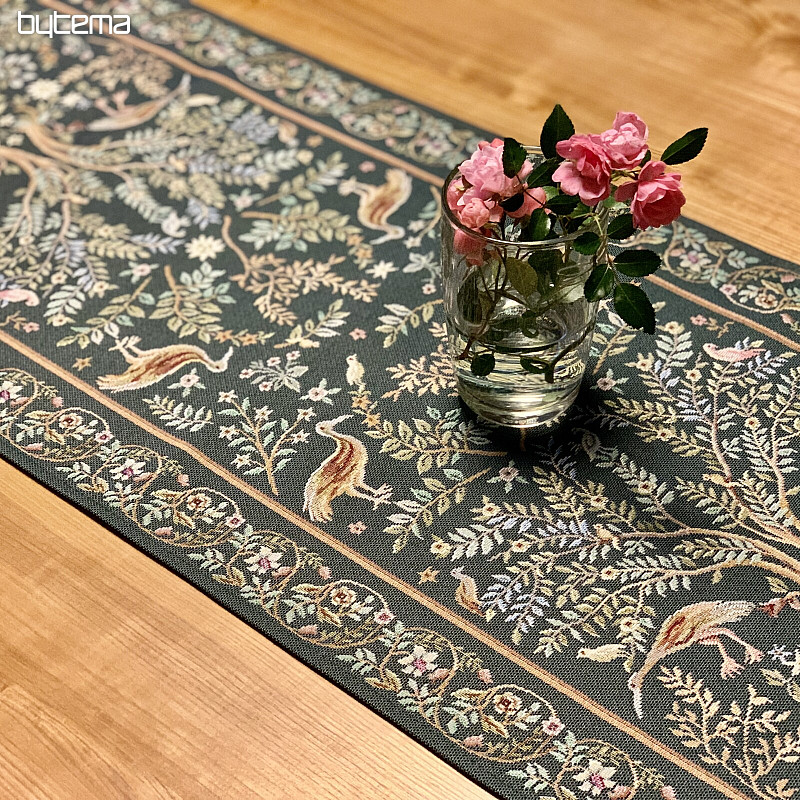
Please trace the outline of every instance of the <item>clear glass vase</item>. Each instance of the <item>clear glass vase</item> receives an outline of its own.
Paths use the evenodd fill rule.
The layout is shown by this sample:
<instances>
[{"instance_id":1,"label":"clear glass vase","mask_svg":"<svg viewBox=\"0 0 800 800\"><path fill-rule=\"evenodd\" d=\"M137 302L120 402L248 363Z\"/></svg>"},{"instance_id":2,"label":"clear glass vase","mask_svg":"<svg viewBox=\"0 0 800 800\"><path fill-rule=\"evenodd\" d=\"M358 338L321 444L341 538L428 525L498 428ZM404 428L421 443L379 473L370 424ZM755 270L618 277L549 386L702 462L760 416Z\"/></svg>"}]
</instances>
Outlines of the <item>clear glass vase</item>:
<instances>
[{"instance_id":1,"label":"clear glass vase","mask_svg":"<svg viewBox=\"0 0 800 800\"><path fill-rule=\"evenodd\" d=\"M538 241L513 241L481 235L462 225L447 206L447 188L458 172L453 170L443 188L441 239L442 276L449 348L461 398L474 411L487 420L509 427L545 430L556 425L567 412L577 396L588 359L598 303L585 300L583 287L594 264L604 254L582 255L574 249L575 238L587 229ZM605 226L605 217L598 224Z\"/></svg>"}]
</instances>

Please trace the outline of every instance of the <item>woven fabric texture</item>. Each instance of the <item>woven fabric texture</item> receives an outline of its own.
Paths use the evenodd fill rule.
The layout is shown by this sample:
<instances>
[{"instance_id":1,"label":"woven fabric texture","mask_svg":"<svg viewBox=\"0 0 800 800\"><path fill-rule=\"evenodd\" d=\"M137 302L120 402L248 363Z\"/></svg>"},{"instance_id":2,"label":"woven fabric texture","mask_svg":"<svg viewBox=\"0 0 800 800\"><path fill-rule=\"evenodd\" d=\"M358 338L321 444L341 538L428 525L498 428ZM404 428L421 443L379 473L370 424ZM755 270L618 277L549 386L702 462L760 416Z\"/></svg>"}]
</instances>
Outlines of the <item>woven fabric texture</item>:
<instances>
[{"instance_id":1,"label":"woven fabric texture","mask_svg":"<svg viewBox=\"0 0 800 800\"><path fill-rule=\"evenodd\" d=\"M130 36L19 36L16 14L78 13L79 5L0 3L0 453L164 564L502 798L789 799L800 793L796 762L800 755L800 515L797 449L800 438L800 269L685 219L638 239L662 252L665 268L649 284L659 320L655 337L627 329L609 307L601 308L586 383L568 423L548 439L526 440L485 427L459 404L444 348L438 257L439 185L482 136L471 127L362 82L202 11L168 0L92 3L92 13L130 14Z\"/></svg>"}]
</instances>

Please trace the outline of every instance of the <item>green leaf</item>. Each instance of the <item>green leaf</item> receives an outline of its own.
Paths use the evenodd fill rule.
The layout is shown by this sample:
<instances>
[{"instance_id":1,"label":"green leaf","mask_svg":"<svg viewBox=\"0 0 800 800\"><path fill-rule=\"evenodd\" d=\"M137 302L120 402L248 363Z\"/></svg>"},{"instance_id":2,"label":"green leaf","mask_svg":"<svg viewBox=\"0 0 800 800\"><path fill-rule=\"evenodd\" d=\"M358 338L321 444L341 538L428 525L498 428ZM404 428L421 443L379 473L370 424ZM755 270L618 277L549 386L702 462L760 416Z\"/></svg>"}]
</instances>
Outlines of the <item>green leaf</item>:
<instances>
[{"instance_id":1,"label":"green leaf","mask_svg":"<svg viewBox=\"0 0 800 800\"><path fill-rule=\"evenodd\" d=\"M539 273L546 273L550 275L555 275L558 269L563 266L563 260L561 251L554 248L533 251L528 259L528 263Z\"/></svg>"},{"instance_id":2,"label":"green leaf","mask_svg":"<svg viewBox=\"0 0 800 800\"><path fill-rule=\"evenodd\" d=\"M506 260L506 274L513 287L525 298L537 290L538 284L538 277L536 271L529 263L509 256Z\"/></svg>"},{"instance_id":3,"label":"green leaf","mask_svg":"<svg viewBox=\"0 0 800 800\"><path fill-rule=\"evenodd\" d=\"M588 278L584 287L584 295L587 300L591 302L598 301L609 295L613 289L615 280L613 270L607 262L601 262L595 266Z\"/></svg>"},{"instance_id":4,"label":"green leaf","mask_svg":"<svg viewBox=\"0 0 800 800\"><path fill-rule=\"evenodd\" d=\"M515 212L523 205L525 194L521 192L500 202L500 206L507 212Z\"/></svg>"},{"instance_id":5,"label":"green leaf","mask_svg":"<svg viewBox=\"0 0 800 800\"><path fill-rule=\"evenodd\" d=\"M661 263L661 257L656 253L650 250L641 249L623 251L614 259L614 264L617 269L624 274L633 277L641 277L651 274L657 270Z\"/></svg>"},{"instance_id":6,"label":"green leaf","mask_svg":"<svg viewBox=\"0 0 800 800\"><path fill-rule=\"evenodd\" d=\"M471 362L471 370L473 374L479 377L483 377L492 372L495 367L495 359L493 354L485 352L474 356Z\"/></svg>"},{"instance_id":7,"label":"green leaf","mask_svg":"<svg viewBox=\"0 0 800 800\"><path fill-rule=\"evenodd\" d=\"M547 206L550 210L559 215L566 215L574 211L580 202L579 196L567 195L562 193L555 196L547 201Z\"/></svg>"},{"instance_id":8,"label":"green leaf","mask_svg":"<svg viewBox=\"0 0 800 800\"><path fill-rule=\"evenodd\" d=\"M708 128L698 128L690 131L680 138L668 146L662 155L661 160L667 164L673 165L683 163L692 159L698 155L702 150L707 138L708 132Z\"/></svg>"},{"instance_id":9,"label":"green leaf","mask_svg":"<svg viewBox=\"0 0 800 800\"><path fill-rule=\"evenodd\" d=\"M529 221L521 233L521 240L533 241L537 241L545 239L550 231L551 225L549 215L542 209L537 209L531 215Z\"/></svg>"},{"instance_id":10,"label":"green leaf","mask_svg":"<svg viewBox=\"0 0 800 800\"><path fill-rule=\"evenodd\" d=\"M624 213L617 216L609 222L607 232L609 238L613 240L622 240L628 238L634 234L635 230L632 214L628 213Z\"/></svg>"},{"instance_id":11,"label":"green leaf","mask_svg":"<svg viewBox=\"0 0 800 800\"><path fill-rule=\"evenodd\" d=\"M568 139L576 132L573 123L560 105L556 104L553 110L545 122L540 137L540 146L546 158L557 158L556 145L559 142Z\"/></svg>"},{"instance_id":12,"label":"green leaf","mask_svg":"<svg viewBox=\"0 0 800 800\"><path fill-rule=\"evenodd\" d=\"M624 321L633 328L642 329L652 335L655 331L655 313L652 304L644 291L639 287L629 283L617 285L614 292L614 302L615 310Z\"/></svg>"},{"instance_id":13,"label":"green leaf","mask_svg":"<svg viewBox=\"0 0 800 800\"><path fill-rule=\"evenodd\" d=\"M552 183L552 175L559 164L558 158L548 158L532 170L527 179L528 186L533 187L539 187Z\"/></svg>"},{"instance_id":14,"label":"green leaf","mask_svg":"<svg viewBox=\"0 0 800 800\"><path fill-rule=\"evenodd\" d=\"M598 249L602 240L597 233L589 231L580 235L574 240L573 247L579 253L585 255L593 255Z\"/></svg>"},{"instance_id":15,"label":"green leaf","mask_svg":"<svg viewBox=\"0 0 800 800\"><path fill-rule=\"evenodd\" d=\"M527 152L523 146L513 138L507 137L504 141L502 160L504 174L508 177L513 177L518 173L524 162L527 156Z\"/></svg>"},{"instance_id":16,"label":"green leaf","mask_svg":"<svg viewBox=\"0 0 800 800\"><path fill-rule=\"evenodd\" d=\"M551 200L553 197L557 196L560 192L559 187L549 185L542 187L547 201Z\"/></svg>"},{"instance_id":17,"label":"green leaf","mask_svg":"<svg viewBox=\"0 0 800 800\"><path fill-rule=\"evenodd\" d=\"M652 159L652 154L650 150L648 149L645 154L641 162L640 162L642 166L648 162Z\"/></svg>"}]
</instances>

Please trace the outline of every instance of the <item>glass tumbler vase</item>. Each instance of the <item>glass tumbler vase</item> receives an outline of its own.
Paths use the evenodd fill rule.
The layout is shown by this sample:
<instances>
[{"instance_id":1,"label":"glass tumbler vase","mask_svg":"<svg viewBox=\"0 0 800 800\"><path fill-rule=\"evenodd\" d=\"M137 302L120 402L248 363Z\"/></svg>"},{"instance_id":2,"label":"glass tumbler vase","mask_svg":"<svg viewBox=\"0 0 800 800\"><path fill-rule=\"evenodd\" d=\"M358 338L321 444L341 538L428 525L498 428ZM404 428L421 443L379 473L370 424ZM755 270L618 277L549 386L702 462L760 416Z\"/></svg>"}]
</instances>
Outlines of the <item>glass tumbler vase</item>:
<instances>
[{"instance_id":1,"label":"glass tumbler vase","mask_svg":"<svg viewBox=\"0 0 800 800\"><path fill-rule=\"evenodd\" d=\"M449 349L461 399L482 418L507 427L547 430L559 422L576 399L587 364L598 304L585 299L583 286L599 254L583 255L574 250L574 241L582 231L537 241L513 241L482 235L462 225L447 205L447 187L457 174L456 169L450 174L442 192L441 251L443 291Z\"/></svg>"}]
</instances>

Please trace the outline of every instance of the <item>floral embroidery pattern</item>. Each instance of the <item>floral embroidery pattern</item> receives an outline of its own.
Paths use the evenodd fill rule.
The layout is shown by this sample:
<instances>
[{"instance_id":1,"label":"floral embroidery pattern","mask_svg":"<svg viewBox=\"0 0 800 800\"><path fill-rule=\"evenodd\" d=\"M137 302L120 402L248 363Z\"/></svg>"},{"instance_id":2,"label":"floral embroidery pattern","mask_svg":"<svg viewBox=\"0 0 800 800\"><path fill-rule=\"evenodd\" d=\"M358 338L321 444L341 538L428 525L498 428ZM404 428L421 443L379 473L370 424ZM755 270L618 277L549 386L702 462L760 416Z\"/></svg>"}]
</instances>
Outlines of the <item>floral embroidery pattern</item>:
<instances>
[{"instance_id":1,"label":"floral embroidery pattern","mask_svg":"<svg viewBox=\"0 0 800 800\"><path fill-rule=\"evenodd\" d=\"M0 329L179 441L199 449L237 481L258 490L500 643L519 652L651 738L675 750L746 798L797 798L798 641L800 518L797 477L800 374L795 343L799 271L684 221L641 239L662 252L671 278L704 294L713 311L654 287L659 326L654 339L639 336L603 307L595 334L593 371L570 423L548 441L510 440L463 412L443 345L442 302L437 293L437 188L416 177L420 165L444 174L482 136L200 12L167 0L120 3L114 13L131 13L137 35L185 59L182 66L123 39L17 36L16 12L30 7L10 0L0 11ZM226 485L195 487L189 468L149 447L123 443L102 417L65 400L23 369L0 370L0 437L17 457L56 465L60 479L132 523L316 653L328 653L353 686L396 701L397 719L419 718L481 776L486 764L503 765L491 778L498 791L550 798L678 797L668 760L615 733L601 717L579 726L553 693L498 673L490 646L414 623L363 575L298 544L288 523L272 531L255 526ZM408 172L321 134L191 72L196 64L209 67L416 167ZM772 326L780 340L750 330L740 319Z\"/></svg>"},{"instance_id":2,"label":"floral embroidery pattern","mask_svg":"<svg viewBox=\"0 0 800 800\"><path fill-rule=\"evenodd\" d=\"M453 743L482 758L507 764L526 763L525 769L509 772L529 788L559 792L570 776L581 782L589 773L607 777L622 772L633 792L651 790L651 796L664 785L664 778L606 742L579 738L562 723L551 703L520 685L497 684L479 656L466 650L433 630L404 624L390 608L382 595L368 586L345 578L337 579L322 557L273 530L254 529L235 502L212 488L193 485L182 465L146 447L121 442L104 419L82 408L66 408L56 390L19 369L0 369L0 436L30 457L50 463L82 492L94 494L160 542L187 551L187 557L219 584L232 587L246 601L307 643L341 652L336 657L373 688L393 694L402 709L420 716Z\"/></svg>"}]
</instances>

